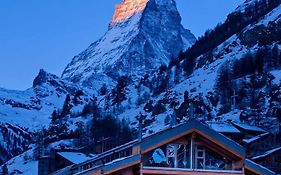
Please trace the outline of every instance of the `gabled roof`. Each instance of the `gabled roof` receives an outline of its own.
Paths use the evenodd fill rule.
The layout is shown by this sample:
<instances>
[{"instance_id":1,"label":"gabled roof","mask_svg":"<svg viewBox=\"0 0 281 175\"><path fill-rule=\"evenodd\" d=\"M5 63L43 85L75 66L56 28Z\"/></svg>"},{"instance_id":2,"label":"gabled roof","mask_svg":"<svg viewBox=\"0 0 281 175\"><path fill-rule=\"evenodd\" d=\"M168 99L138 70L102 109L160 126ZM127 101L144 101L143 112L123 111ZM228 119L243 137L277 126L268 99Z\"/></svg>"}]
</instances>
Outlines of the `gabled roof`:
<instances>
[{"instance_id":1,"label":"gabled roof","mask_svg":"<svg viewBox=\"0 0 281 175\"><path fill-rule=\"evenodd\" d=\"M213 140L236 152L242 156L245 156L245 150L242 146L235 142L229 139L223 135L215 131L206 125L196 120L191 120L186 123L175 126L171 128L155 134L145 138L143 140L140 144L140 148L141 152L144 152L149 149L153 149L161 145L158 144L161 143L167 143L173 139L182 137L183 136L189 133L194 131L198 132L207 136Z\"/></svg>"},{"instance_id":2,"label":"gabled roof","mask_svg":"<svg viewBox=\"0 0 281 175\"><path fill-rule=\"evenodd\" d=\"M210 121L205 122L214 130L221 133L240 133L240 131L235 127L229 123L227 122L222 122Z\"/></svg>"},{"instance_id":3,"label":"gabled roof","mask_svg":"<svg viewBox=\"0 0 281 175\"><path fill-rule=\"evenodd\" d=\"M74 164L79 164L91 159L92 159L96 156L94 155L87 155L83 153L75 152L60 152L56 153L59 154L61 156Z\"/></svg>"},{"instance_id":4,"label":"gabled roof","mask_svg":"<svg viewBox=\"0 0 281 175\"><path fill-rule=\"evenodd\" d=\"M250 170L258 173L264 175L275 175L277 174L272 171L252 161L248 159L245 160L245 165L246 169L250 169Z\"/></svg>"},{"instance_id":5,"label":"gabled roof","mask_svg":"<svg viewBox=\"0 0 281 175\"><path fill-rule=\"evenodd\" d=\"M266 133L266 131L256 126L249 125L244 123L236 122L232 122L233 125L239 128L243 128L241 129L248 131L252 131L257 132Z\"/></svg>"}]
</instances>

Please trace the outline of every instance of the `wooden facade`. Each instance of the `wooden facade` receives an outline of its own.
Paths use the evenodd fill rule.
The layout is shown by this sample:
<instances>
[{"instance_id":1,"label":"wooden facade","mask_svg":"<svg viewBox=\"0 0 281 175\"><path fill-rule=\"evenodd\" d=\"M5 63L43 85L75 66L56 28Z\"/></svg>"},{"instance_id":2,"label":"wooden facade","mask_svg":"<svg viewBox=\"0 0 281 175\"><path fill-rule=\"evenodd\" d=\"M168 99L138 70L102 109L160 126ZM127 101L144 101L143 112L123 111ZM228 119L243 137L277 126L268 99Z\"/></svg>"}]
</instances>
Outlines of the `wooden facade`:
<instances>
[{"instance_id":1,"label":"wooden facade","mask_svg":"<svg viewBox=\"0 0 281 175\"><path fill-rule=\"evenodd\" d=\"M100 175L104 174L109 175L180 175L271 175L276 174L269 170L247 159L246 156L245 150L242 146L211 129L207 126L195 120L192 120L188 122L165 130L142 139L141 143L137 140L136 140L129 143L103 153L92 160L73 166L67 174L84 175Z\"/></svg>"}]
</instances>

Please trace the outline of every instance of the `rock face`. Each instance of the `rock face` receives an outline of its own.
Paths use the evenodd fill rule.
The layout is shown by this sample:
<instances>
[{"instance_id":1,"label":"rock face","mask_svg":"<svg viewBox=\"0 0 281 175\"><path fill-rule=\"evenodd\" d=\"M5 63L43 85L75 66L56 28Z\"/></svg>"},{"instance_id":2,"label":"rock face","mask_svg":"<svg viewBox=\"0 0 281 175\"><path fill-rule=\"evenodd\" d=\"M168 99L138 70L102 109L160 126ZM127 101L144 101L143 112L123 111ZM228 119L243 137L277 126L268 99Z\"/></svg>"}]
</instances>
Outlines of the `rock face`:
<instances>
[{"instance_id":1,"label":"rock face","mask_svg":"<svg viewBox=\"0 0 281 175\"><path fill-rule=\"evenodd\" d=\"M113 25L117 23L121 22L137 13L142 12L146 6L148 0L123 0L123 3L121 4L116 5L115 10L115 11L111 24Z\"/></svg>"},{"instance_id":2,"label":"rock face","mask_svg":"<svg viewBox=\"0 0 281 175\"><path fill-rule=\"evenodd\" d=\"M101 84L114 80L123 75L130 75L136 78L150 72L153 69L158 67L163 64L168 64L172 57L178 55L179 52L188 48L194 43L196 39L190 31L183 28L180 15L178 11L174 0L124 0L123 3L116 6L115 14L108 30L104 36L78 55L74 57L70 64L69 63L62 75L63 78L88 87L94 87L98 88Z\"/></svg>"}]
</instances>

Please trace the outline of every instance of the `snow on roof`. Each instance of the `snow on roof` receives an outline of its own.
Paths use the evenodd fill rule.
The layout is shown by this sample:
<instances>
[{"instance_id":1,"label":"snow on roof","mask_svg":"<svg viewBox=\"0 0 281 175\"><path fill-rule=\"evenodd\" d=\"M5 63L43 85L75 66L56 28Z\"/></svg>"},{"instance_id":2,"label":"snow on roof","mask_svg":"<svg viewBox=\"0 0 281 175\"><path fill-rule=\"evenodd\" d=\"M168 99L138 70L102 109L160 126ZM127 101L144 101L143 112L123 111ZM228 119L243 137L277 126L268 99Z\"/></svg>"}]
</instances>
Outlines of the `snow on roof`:
<instances>
[{"instance_id":1,"label":"snow on roof","mask_svg":"<svg viewBox=\"0 0 281 175\"><path fill-rule=\"evenodd\" d=\"M232 125L226 122L221 122L209 121L207 122L206 122L209 126L210 127L214 130L221 133L240 133L240 131Z\"/></svg>"},{"instance_id":2,"label":"snow on roof","mask_svg":"<svg viewBox=\"0 0 281 175\"><path fill-rule=\"evenodd\" d=\"M71 162L75 164L79 164L88 160L92 159L92 158L96 156L91 154L90 155L82 154L84 153L72 152L58 152L59 156L60 155Z\"/></svg>"},{"instance_id":3,"label":"snow on roof","mask_svg":"<svg viewBox=\"0 0 281 175\"><path fill-rule=\"evenodd\" d=\"M248 159L247 160L246 158L245 163L246 166L251 168L265 175L274 175L277 174L263 166L256 163Z\"/></svg>"},{"instance_id":4,"label":"snow on roof","mask_svg":"<svg viewBox=\"0 0 281 175\"><path fill-rule=\"evenodd\" d=\"M245 130L252 131L262 132L266 132L266 131L256 126L249 125L244 123L234 122L233 123L234 125L239 127Z\"/></svg>"},{"instance_id":5,"label":"snow on roof","mask_svg":"<svg viewBox=\"0 0 281 175\"><path fill-rule=\"evenodd\" d=\"M119 167L123 167L122 166L131 164L135 162L136 164L136 162L140 162L141 160L141 155L133 155L128 157L117 159L115 160L104 165L106 166L102 167L102 171L107 172L105 171L110 171Z\"/></svg>"},{"instance_id":6,"label":"snow on roof","mask_svg":"<svg viewBox=\"0 0 281 175\"><path fill-rule=\"evenodd\" d=\"M281 147L277 147L279 148L270 149L272 150L267 151L263 154L252 158L254 160L262 158L272 154L276 152L276 151L280 151L281 149Z\"/></svg>"},{"instance_id":7,"label":"snow on roof","mask_svg":"<svg viewBox=\"0 0 281 175\"><path fill-rule=\"evenodd\" d=\"M264 133L262 134L261 134L257 136L253 137L249 139L243 139L243 143L244 142L248 144L256 141L264 137L269 135L269 133Z\"/></svg>"}]
</instances>

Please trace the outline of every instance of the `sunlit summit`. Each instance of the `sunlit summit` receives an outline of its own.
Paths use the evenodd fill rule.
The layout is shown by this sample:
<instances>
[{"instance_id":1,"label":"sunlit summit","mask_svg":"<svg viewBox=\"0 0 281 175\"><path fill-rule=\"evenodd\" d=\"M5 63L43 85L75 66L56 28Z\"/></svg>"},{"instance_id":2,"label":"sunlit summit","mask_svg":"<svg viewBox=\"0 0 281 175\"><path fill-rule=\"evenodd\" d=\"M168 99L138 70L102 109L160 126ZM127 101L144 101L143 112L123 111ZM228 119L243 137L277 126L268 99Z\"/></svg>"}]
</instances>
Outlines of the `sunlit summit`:
<instances>
[{"instance_id":1,"label":"sunlit summit","mask_svg":"<svg viewBox=\"0 0 281 175\"><path fill-rule=\"evenodd\" d=\"M134 15L135 14L144 10L148 1L149 0L122 0L124 1L120 4L117 4L115 8L115 12L112 20L112 24L113 24L121 22L126 19Z\"/></svg>"}]
</instances>

